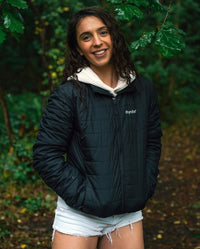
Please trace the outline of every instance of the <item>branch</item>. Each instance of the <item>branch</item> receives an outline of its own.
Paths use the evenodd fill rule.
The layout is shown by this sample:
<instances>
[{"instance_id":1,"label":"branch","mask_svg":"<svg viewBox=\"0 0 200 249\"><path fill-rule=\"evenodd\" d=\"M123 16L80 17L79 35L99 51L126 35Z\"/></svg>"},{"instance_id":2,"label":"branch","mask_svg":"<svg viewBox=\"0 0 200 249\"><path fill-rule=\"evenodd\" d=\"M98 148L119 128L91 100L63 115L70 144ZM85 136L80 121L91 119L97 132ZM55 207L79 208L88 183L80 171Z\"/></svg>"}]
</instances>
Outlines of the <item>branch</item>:
<instances>
[{"instance_id":1,"label":"branch","mask_svg":"<svg viewBox=\"0 0 200 249\"><path fill-rule=\"evenodd\" d=\"M161 26L163 26L165 23L168 17L170 9L171 9L172 4L172 0L171 0L169 4L167 12L164 20Z\"/></svg>"},{"instance_id":2,"label":"branch","mask_svg":"<svg viewBox=\"0 0 200 249\"><path fill-rule=\"evenodd\" d=\"M14 134L10 120L8 108L5 96L4 95L3 91L0 87L0 104L2 108L2 111L5 125L7 133L9 138L10 144L12 146L14 142Z\"/></svg>"},{"instance_id":3,"label":"branch","mask_svg":"<svg viewBox=\"0 0 200 249\"><path fill-rule=\"evenodd\" d=\"M53 84L49 68L49 63L47 58L45 49L46 33L46 29L44 23L44 22L41 17L41 15L37 7L33 4L31 0L26 0L28 4L37 18L38 18L40 24L42 28L42 32L39 32L40 36L40 38L41 44L40 42L42 52L41 55L45 71L47 72L49 83L49 89L52 90Z\"/></svg>"}]
</instances>

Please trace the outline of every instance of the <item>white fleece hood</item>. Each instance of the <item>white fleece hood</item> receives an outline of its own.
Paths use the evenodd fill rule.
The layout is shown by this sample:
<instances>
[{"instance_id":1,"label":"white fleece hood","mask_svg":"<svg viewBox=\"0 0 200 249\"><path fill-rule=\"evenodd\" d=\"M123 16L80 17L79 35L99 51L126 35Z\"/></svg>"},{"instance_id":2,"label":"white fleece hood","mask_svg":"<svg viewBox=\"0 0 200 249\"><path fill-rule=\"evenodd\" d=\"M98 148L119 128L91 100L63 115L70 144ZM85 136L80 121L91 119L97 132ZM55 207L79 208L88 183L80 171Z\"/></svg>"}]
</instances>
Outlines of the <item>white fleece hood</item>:
<instances>
[{"instance_id":1,"label":"white fleece hood","mask_svg":"<svg viewBox=\"0 0 200 249\"><path fill-rule=\"evenodd\" d=\"M83 69L78 73L76 74L79 81L83 82L87 84L91 84L106 90L110 92L113 96L116 96L119 91L127 87L128 86L125 79L119 78L117 85L115 88L113 88L105 84L98 76L90 67L87 67ZM131 80L133 81L135 78L135 73L131 74Z\"/></svg>"}]
</instances>

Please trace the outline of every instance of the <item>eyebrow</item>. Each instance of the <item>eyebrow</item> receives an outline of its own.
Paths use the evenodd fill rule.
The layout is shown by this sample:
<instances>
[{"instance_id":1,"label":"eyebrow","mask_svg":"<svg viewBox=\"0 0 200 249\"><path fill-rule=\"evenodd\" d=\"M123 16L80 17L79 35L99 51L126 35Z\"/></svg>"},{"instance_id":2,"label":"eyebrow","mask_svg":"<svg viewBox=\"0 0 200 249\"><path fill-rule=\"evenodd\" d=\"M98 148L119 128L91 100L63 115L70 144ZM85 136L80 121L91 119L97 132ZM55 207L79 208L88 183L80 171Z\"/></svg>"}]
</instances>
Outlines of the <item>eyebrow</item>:
<instances>
[{"instance_id":1,"label":"eyebrow","mask_svg":"<svg viewBox=\"0 0 200 249\"><path fill-rule=\"evenodd\" d=\"M81 37L85 35L87 35L91 33L90 31L86 31L82 33L78 36ZM109 29L105 26L101 26L103 27L98 28L97 31L100 31L104 29Z\"/></svg>"}]
</instances>

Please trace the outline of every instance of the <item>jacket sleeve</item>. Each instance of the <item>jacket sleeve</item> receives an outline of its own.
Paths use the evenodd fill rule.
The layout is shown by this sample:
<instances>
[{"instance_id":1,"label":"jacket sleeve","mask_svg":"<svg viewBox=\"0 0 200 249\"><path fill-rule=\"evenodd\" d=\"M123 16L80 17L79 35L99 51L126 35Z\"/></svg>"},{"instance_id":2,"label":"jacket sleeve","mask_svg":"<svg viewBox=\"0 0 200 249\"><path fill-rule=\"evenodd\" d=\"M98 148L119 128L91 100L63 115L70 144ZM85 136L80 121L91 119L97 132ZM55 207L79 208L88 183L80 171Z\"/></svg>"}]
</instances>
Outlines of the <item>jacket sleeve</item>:
<instances>
[{"instance_id":1,"label":"jacket sleeve","mask_svg":"<svg viewBox=\"0 0 200 249\"><path fill-rule=\"evenodd\" d=\"M153 195L157 182L157 178L159 171L158 166L160 158L161 152L161 138L162 134L160 121L160 117L158 104L158 100L155 88L152 83L151 85L150 94L150 99L148 111L148 115L147 134L147 145L146 152L147 150L146 157L147 179L147 183L149 187L149 189L148 198L149 198Z\"/></svg>"},{"instance_id":2,"label":"jacket sleeve","mask_svg":"<svg viewBox=\"0 0 200 249\"><path fill-rule=\"evenodd\" d=\"M33 147L33 166L47 185L55 191L60 197L64 199L67 204L76 208L81 206L84 200L85 190L84 178L78 170L67 163L64 156L66 154L73 132L73 107L72 94L66 94L61 85L53 91L50 97L41 122L36 141Z\"/></svg>"}]
</instances>

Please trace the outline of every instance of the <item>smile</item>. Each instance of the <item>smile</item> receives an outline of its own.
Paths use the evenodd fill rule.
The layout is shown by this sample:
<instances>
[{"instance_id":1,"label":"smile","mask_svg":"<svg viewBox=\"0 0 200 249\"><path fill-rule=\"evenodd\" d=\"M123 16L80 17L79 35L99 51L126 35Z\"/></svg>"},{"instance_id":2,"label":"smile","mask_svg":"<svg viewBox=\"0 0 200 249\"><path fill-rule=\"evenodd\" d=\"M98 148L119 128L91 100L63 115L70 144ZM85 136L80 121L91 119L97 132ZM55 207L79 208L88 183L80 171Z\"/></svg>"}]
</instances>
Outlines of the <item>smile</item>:
<instances>
[{"instance_id":1,"label":"smile","mask_svg":"<svg viewBox=\"0 0 200 249\"><path fill-rule=\"evenodd\" d=\"M108 50L106 49L102 50L94 52L93 53L93 54L98 55L102 55Z\"/></svg>"}]
</instances>

